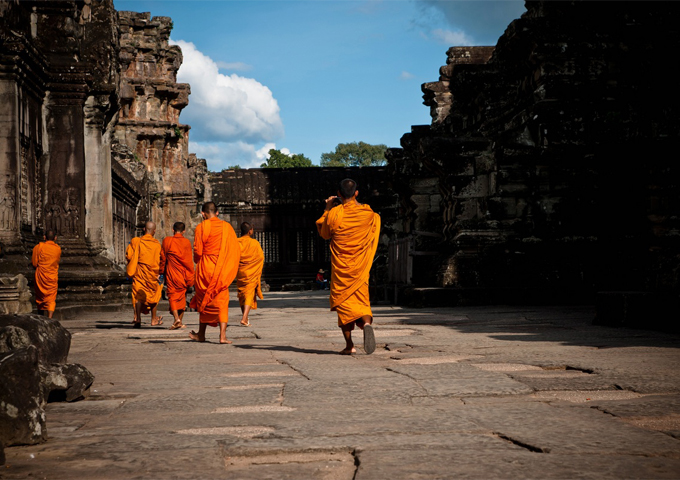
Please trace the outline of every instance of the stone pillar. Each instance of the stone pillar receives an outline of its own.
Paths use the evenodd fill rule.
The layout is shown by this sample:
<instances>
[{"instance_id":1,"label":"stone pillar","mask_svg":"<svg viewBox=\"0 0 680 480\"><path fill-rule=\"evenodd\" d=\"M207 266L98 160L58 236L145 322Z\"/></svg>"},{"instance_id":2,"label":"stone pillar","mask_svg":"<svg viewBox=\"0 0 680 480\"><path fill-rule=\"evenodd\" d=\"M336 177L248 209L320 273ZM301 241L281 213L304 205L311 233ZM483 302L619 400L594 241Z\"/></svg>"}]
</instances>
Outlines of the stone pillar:
<instances>
[{"instance_id":1,"label":"stone pillar","mask_svg":"<svg viewBox=\"0 0 680 480\"><path fill-rule=\"evenodd\" d=\"M0 156L4 161L0 163L0 241L6 249L10 249L21 246L19 231L18 207L19 203L17 181L19 174L19 158L20 150L18 130L18 88L16 82L8 75L3 74L0 78L0 105L4 105L0 110Z\"/></svg>"},{"instance_id":2,"label":"stone pillar","mask_svg":"<svg viewBox=\"0 0 680 480\"><path fill-rule=\"evenodd\" d=\"M87 84L74 75L71 82L64 82L65 72L61 72L60 84L53 84L48 107L47 126L49 142L49 169L46 175L46 195L45 228L54 230L59 237L65 255L89 254L85 242L85 162L84 133L85 124L84 113L84 106Z\"/></svg>"},{"instance_id":3,"label":"stone pillar","mask_svg":"<svg viewBox=\"0 0 680 480\"><path fill-rule=\"evenodd\" d=\"M85 239L93 251L98 252L105 249L109 257L113 259L113 218L112 205L111 150L110 133L105 124L109 101L109 95L91 95L86 98L84 110L85 204L87 208L84 229Z\"/></svg>"}]
</instances>

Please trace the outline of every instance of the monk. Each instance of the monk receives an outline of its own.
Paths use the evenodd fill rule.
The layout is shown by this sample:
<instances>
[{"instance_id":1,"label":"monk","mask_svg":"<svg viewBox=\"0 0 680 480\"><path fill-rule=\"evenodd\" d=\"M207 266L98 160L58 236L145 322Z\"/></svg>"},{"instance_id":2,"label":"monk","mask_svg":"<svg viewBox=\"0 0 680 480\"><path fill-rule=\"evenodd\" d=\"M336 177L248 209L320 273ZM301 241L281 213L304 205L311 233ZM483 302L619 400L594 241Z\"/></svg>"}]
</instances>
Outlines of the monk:
<instances>
[{"instance_id":1,"label":"monk","mask_svg":"<svg viewBox=\"0 0 680 480\"><path fill-rule=\"evenodd\" d=\"M195 294L191 301L190 306L199 312L199 332L191 331L189 336L192 340L204 342L206 329L208 325L220 328L220 344L227 344L233 343L225 337L228 319L229 287L235 278L238 270L240 255L240 247L233 228L230 224L219 219L216 205L212 202L206 202L202 208L202 216L204 220L196 228L194 238L194 260L196 264L194 288Z\"/></svg>"},{"instance_id":2,"label":"monk","mask_svg":"<svg viewBox=\"0 0 680 480\"><path fill-rule=\"evenodd\" d=\"M133 328L141 328L141 315L151 312L152 318L151 326L163 325L162 316L157 316L157 307L161 297L163 284L160 275L160 259L161 245L159 241L154 238L156 227L154 223L149 221L145 225L145 234L141 237L132 238L126 250L127 268L127 276L133 279L132 292L132 300L134 308L134 315Z\"/></svg>"},{"instance_id":3,"label":"monk","mask_svg":"<svg viewBox=\"0 0 680 480\"><path fill-rule=\"evenodd\" d=\"M339 325L347 345L339 354L349 355L357 352L350 336L355 324L364 331L364 352L370 355L375 349L375 338L372 325L373 319L369 296L369 275L379 240L381 222L380 217L367 205L363 205L357 202L358 191L356 181L349 179L343 179L339 186L338 197L332 196L326 199L325 213L316 222L318 232L325 240L330 240L331 256L331 285L330 302L331 310L337 312Z\"/></svg>"},{"instance_id":4,"label":"monk","mask_svg":"<svg viewBox=\"0 0 680 480\"><path fill-rule=\"evenodd\" d=\"M191 242L183 236L186 227L183 222L176 222L173 226L174 236L164 238L161 247L159 271L165 276L166 292L169 303L169 309L175 321L169 329L173 330L187 327L183 323L183 317L186 307L186 290L194 284L194 266L192 258L192 249Z\"/></svg>"},{"instance_id":5,"label":"monk","mask_svg":"<svg viewBox=\"0 0 680 480\"><path fill-rule=\"evenodd\" d=\"M38 310L49 318L52 318L56 307L56 300L58 284L58 271L61 254L61 250L60 246L56 244L57 236L54 230L47 230L44 236L45 241L37 244L34 248L32 254L32 265L36 268L35 277L35 296Z\"/></svg>"},{"instance_id":6,"label":"monk","mask_svg":"<svg viewBox=\"0 0 680 480\"><path fill-rule=\"evenodd\" d=\"M261 282L261 277L264 260L264 254L260 244L256 239L252 238L254 230L251 224L247 222L243 222L240 227L242 236L237 239L240 245L241 253L237 277L238 298L243 315L240 324L247 327L251 326L249 319L249 313L251 309L257 309L257 298L262 299Z\"/></svg>"}]
</instances>

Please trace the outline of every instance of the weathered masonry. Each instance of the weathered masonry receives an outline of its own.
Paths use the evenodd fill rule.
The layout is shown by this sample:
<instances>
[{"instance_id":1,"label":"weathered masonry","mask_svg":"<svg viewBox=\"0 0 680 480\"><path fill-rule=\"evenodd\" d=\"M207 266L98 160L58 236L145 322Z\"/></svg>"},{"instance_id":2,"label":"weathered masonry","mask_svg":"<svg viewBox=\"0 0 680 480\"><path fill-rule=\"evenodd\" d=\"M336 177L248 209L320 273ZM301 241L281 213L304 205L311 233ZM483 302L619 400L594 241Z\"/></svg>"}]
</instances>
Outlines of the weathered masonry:
<instances>
[{"instance_id":1,"label":"weathered masonry","mask_svg":"<svg viewBox=\"0 0 680 480\"><path fill-rule=\"evenodd\" d=\"M527 12L509 25L495 47L457 47L449 49L447 64L441 68L439 81L423 84L425 105L431 108L432 124L415 127L401 139L402 148L389 151L390 178L404 211L395 248L425 253L408 265L408 256L393 257L394 281L401 281L414 302L598 302L598 321L613 323L658 316L677 308L680 291L680 171L675 152L680 144L680 92L671 73L680 44L680 4L673 2L574 2L526 1Z\"/></svg>"},{"instance_id":2,"label":"weathered masonry","mask_svg":"<svg viewBox=\"0 0 680 480\"><path fill-rule=\"evenodd\" d=\"M32 282L32 272L28 266L31 250L48 228L56 231L63 250L58 303L121 302L127 295L126 279L120 267L124 262L124 248L147 218L157 222L159 238L171 232L172 223L179 218L192 227L200 220L196 206L203 201L207 170L205 162L187 153L189 127L178 122L181 110L188 104L189 85L176 83L176 73L183 59L179 47L168 44L172 21L165 17L150 18L150 14L114 11L112 0L56 1L20 1L0 2L0 256L0 271L8 298L17 299L2 308L10 311L29 308L21 281L13 275L24 274Z\"/></svg>"}]
</instances>

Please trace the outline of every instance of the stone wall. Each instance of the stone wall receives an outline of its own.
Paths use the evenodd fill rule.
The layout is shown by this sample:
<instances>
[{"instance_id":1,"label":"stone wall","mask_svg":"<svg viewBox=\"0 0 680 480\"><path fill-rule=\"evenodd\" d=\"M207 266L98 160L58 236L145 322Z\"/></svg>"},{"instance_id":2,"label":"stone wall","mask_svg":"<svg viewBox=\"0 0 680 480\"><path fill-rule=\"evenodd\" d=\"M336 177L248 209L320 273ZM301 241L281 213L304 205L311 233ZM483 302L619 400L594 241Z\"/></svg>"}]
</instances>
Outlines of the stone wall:
<instances>
[{"instance_id":1,"label":"stone wall","mask_svg":"<svg viewBox=\"0 0 680 480\"><path fill-rule=\"evenodd\" d=\"M372 284L385 283L387 274L386 269L387 246L397 214L396 198L387 183L387 170L383 167L328 167L312 168L277 168L228 170L210 174L210 184L212 199L217 205L222 219L231 223L240 236L240 224L246 220L254 226L256 239L260 242L265 253L264 280L275 288L293 280L312 281L319 268L330 269L330 253L327 242L318 235L315 222L323 213L325 199L337 193L338 183L345 178L351 178L358 182L359 201L368 205L382 217L381 247L376 255L375 269L372 273Z\"/></svg>"},{"instance_id":2,"label":"stone wall","mask_svg":"<svg viewBox=\"0 0 680 480\"><path fill-rule=\"evenodd\" d=\"M176 83L176 74L182 60L180 48L167 45L172 23L169 18L115 11L112 0L20 1L0 2L0 253L0 275L24 274L32 284L33 272L29 265L31 251L47 229L55 230L62 249L58 305L124 301L130 287L123 270L125 247L149 218L158 224L158 238L171 233L175 220L187 222L190 238L199 217L196 212L208 187L206 162L187 153L189 127L178 122L181 109L188 104L189 86Z\"/></svg>"},{"instance_id":3,"label":"stone wall","mask_svg":"<svg viewBox=\"0 0 680 480\"><path fill-rule=\"evenodd\" d=\"M413 285L454 288L453 301L468 302L517 301L594 301L596 291L659 291L676 298L680 292L679 200L678 167L669 153L677 147L680 128L680 98L667 69L679 46L677 18L680 7L673 2L621 2L614 8L606 2L572 2L526 1L527 12L507 28L495 47L451 48L438 82L423 84L425 104L431 108L432 125L416 127L402 138L402 148L388 152L391 179L403 206L400 234L431 253L413 275Z\"/></svg>"},{"instance_id":4,"label":"stone wall","mask_svg":"<svg viewBox=\"0 0 680 480\"><path fill-rule=\"evenodd\" d=\"M194 179L207 175L206 162L189 156L188 147L190 126L179 123L179 117L182 109L188 105L190 90L189 84L177 83L177 72L182 62L181 49L168 43L173 21L168 17L150 17L150 13L118 12L118 30L120 38L120 55L121 84L120 91L121 105L115 130L114 141L128 148L135 162L142 165L148 177L148 204L138 218L139 229L148 218L157 223L159 239L166 235L172 235L172 225L177 221L183 221L188 227L187 237L193 239L193 230L200 221L200 204L205 186ZM126 167L134 171L127 162Z\"/></svg>"}]
</instances>

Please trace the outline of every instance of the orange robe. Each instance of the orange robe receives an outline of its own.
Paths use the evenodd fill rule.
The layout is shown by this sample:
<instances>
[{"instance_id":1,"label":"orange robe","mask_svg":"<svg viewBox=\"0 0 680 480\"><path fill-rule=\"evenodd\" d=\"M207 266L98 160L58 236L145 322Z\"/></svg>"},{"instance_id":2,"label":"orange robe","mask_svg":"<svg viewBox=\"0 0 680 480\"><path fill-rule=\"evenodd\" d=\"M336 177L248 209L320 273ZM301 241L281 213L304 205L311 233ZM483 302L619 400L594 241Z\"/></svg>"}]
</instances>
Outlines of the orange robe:
<instances>
[{"instance_id":1,"label":"orange robe","mask_svg":"<svg viewBox=\"0 0 680 480\"><path fill-rule=\"evenodd\" d=\"M331 240L331 285L330 302L331 310L337 312L339 327L352 322L366 315L372 316L370 305L368 282L371 268L379 240L381 221L379 215L373 212L369 206L352 202L337 206L326 212L316 222L318 232L325 240Z\"/></svg>"},{"instance_id":2,"label":"orange robe","mask_svg":"<svg viewBox=\"0 0 680 480\"><path fill-rule=\"evenodd\" d=\"M238 297L240 305L249 305L253 309L257 309L257 298L263 299L261 288L261 277L264 260L264 254L258 241L248 236L243 236L237 239L241 249L241 253L237 277Z\"/></svg>"},{"instance_id":3,"label":"orange robe","mask_svg":"<svg viewBox=\"0 0 680 480\"><path fill-rule=\"evenodd\" d=\"M59 263L61 255L61 249L53 240L40 243L34 247L32 254L32 265L36 268L35 277L35 296L38 310L51 311L55 311L58 285L58 275Z\"/></svg>"},{"instance_id":4,"label":"orange robe","mask_svg":"<svg viewBox=\"0 0 680 480\"><path fill-rule=\"evenodd\" d=\"M190 306L199 312L200 322L213 326L228 322L229 287L236 276L240 257L240 249L237 238L232 226L217 217L213 217L200 223L195 231L194 240L194 260L196 264L195 277L195 294L191 301Z\"/></svg>"},{"instance_id":5,"label":"orange robe","mask_svg":"<svg viewBox=\"0 0 680 480\"><path fill-rule=\"evenodd\" d=\"M144 236L132 238L127 248L126 257L128 262L127 269L127 276L133 278L132 293L132 300L133 306L142 301L142 313L148 314L154 306L156 306L160 300L162 292L162 285L158 282L161 245L152 235L146 234Z\"/></svg>"},{"instance_id":6,"label":"orange robe","mask_svg":"<svg viewBox=\"0 0 680 480\"><path fill-rule=\"evenodd\" d=\"M174 236L164 238L161 246L160 263L159 271L165 274L166 293L168 298L170 311L176 310L179 311L186 309L186 289L194 285L194 266L192 258L192 248L190 240L186 238L180 233L175 233Z\"/></svg>"}]
</instances>

